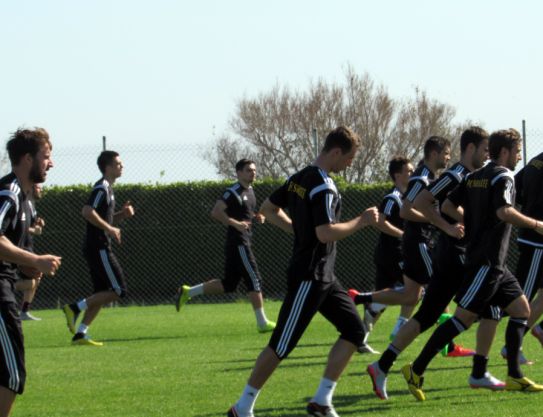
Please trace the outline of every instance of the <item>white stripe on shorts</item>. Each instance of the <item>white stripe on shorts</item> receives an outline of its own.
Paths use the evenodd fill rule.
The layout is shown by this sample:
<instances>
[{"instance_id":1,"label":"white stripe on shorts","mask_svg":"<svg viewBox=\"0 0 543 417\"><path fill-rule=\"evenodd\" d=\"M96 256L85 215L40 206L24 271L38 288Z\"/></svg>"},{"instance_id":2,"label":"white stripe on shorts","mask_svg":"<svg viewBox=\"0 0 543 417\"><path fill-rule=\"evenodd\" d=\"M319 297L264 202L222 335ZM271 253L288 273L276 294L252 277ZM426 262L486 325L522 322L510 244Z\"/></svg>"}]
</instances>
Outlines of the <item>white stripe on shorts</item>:
<instances>
[{"instance_id":1,"label":"white stripe on shorts","mask_svg":"<svg viewBox=\"0 0 543 417\"><path fill-rule=\"evenodd\" d=\"M462 308L466 308L473 300L477 292L480 288L484 279L490 268L489 266L482 266L478 272L463 298L461 299L459 304Z\"/></svg>"},{"instance_id":2,"label":"white stripe on shorts","mask_svg":"<svg viewBox=\"0 0 543 417\"><path fill-rule=\"evenodd\" d=\"M541 257L543 250L541 249L535 249L534 254L533 252L532 260L526 281L523 289L526 296L530 299L534 288L536 278L541 262Z\"/></svg>"},{"instance_id":3,"label":"white stripe on shorts","mask_svg":"<svg viewBox=\"0 0 543 417\"><path fill-rule=\"evenodd\" d=\"M4 321L0 313L0 344L4 353L4 357L8 372L10 376L9 379L8 388L16 392L19 390L20 384L20 379L19 372L15 355L12 344Z\"/></svg>"},{"instance_id":4,"label":"white stripe on shorts","mask_svg":"<svg viewBox=\"0 0 543 417\"><path fill-rule=\"evenodd\" d=\"M119 285L115 274L112 268L107 255L107 251L103 249L101 250L100 251L100 256L105 270L112 287L116 294L120 296L122 292L122 291Z\"/></svg>"},{"instance_id":5,"label":"white stripe on shorts","mask_svg":"<svg viewBox=\"0 0 543 417\"><path fill-rule=\"evenodd\" d=\"M247 255L245 246L239 244L238 248L242 261L250 277L253 284L253 287L254 291L259 292L261 291L260 284L257 276L253 268L252 267Z\"/></svg>"},{"instance_id":6,"label":"white stripe on shorts","mask_svg":"<svg viewBox=\"0 0 543 417\"><path fill-rule=\"evenodd\" d=\"M286 354L291 337L297 323L305 301L311 287L312 281L305 281L301 283L295 298L289 315L279 341L276 354L281 357Z\"/></svg>"}]
</instances>

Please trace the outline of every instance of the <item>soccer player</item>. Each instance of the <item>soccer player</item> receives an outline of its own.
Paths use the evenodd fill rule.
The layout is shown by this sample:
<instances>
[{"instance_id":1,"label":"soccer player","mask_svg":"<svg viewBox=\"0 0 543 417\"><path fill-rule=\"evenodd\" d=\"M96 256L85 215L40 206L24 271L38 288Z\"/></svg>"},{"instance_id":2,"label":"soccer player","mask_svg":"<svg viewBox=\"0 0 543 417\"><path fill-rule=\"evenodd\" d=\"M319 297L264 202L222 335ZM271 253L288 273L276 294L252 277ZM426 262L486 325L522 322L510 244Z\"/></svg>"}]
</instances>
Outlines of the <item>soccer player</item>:
<instances>
[{"instance_id":1,"label":"soccer player","mask_svg":"<svg viewBox=\"0 0 543 417\"><path fill-rule=\"evenodd\" d=\"M413 166L409 160L403 157L395 157L389 162L388 171L395 186L385 195L379 207L379 211L384 217L384 221L377 224L377 228L381 231L374 255L374 260L376 268L375 289L377 291L403 285L401 240L403 235L403 225L404 221L400 216L400 210L402 206L402 197L406 190L410 177L413 172ZM387 306L383 304L372 303L365 306L364 319L368 335ZM399 317L410 317L414 306L410 305L402 305ZM361 353L378 353L365 342L358 351ZM353 299L360 293L354 289L349 289L348 293Z\"/></svg>"},{"instance_id":2,"label":"soccer player","mask_svg":"<svg viewBox=\"0 0 543 417\"><path fill-rule=\"evenodd\" d=\"M23 297L20 315L21 320L25 320L40 321L41 319L30 313L31 305L43 274L38 271L24 266L19 266L18 273L20 278L15 285L15 289L23 292ZM32 192L26 200L25 208L26 212L25 216L30 219L30 225L23 247L26 251L34 252L33 245L33 235L41 235L45 223L43 218L37 216L35 202L41 198L41 186L38 184L34 184Z\"/></svg>"},{"instance_id":3,"label":"soccer player","mask_svg":"<svg viewBox=\"0 0 543 417\"><path fill-rule=\"evenodd\" d=\"M420 334L436 323L455 295L464 277L465 242L461 238L463 234L463 227L456 220L441 214L435 209L436 203L440 207L451 190L455 188L468 173L480 168L488 158L488 133L479 127L470 127L463 132L460 139L461 159L446 171L428 188L421 191L415 201L415 208L434 224L441 228L446 233L441 233L435 250L433 266L434 271L418 311L401 329L379 360L369 365L367 369L372 381L376 395L384 400L388 398L386 390L387 375L397 357ZM485 374L486 368L477 379L471 380L472 386L499 389L504 385L489 374ZM453 345L447 352L447 356L465 356L470 352L458 345ZM499 316L489 321L485 320L490 336L490 343L487 343L489 349L498 322ZM488 351L484 350L484 356L488 355Z\"/></svg>"},{"instance_id":4,"label":"soccer player","mask_svg":"<svg viewBox=\"0 0 543 417\"><path fill-rule=\"evenodd\" d=\"M26 378L24 347L22 328L13 288L17 275L17 265L32 268L38 273L54 275L61 263L61 258L53 255L38 255L24 249L22 245L28 232L29 224L25 211L26 200L32 191L33 184L45 182L47 172L53 165L51 157L52 146L47 131L42 128L34 129L18 129L9 139L6 146L12 169L11 173L0 179L0 417L8 417L17 394L23 394Z\"/></svg>"},{"instance_id":5,"label":"soccer player","mask_svg":"<svg viewBox=\"0 0 543 417\"><path fill-rule=\"evenodd\" d=\"M367 304L373 302L389 305L408 305L415 306L419 300L424 286L428 283L433 272L430 250L433 245L436 230L420 212L414 209L413 204L418 194L434 181L436 173L447 166L450 159L450 143L447 139L432 135L424 144L424 159L410 178L400 211L400 216L405 219L404 232L402 240L403 276L404 287L400 288L390 288L371 293L361 293L355 296L355 304ZM409 318L400 316L393 331L392 338L396 334L400 327L407 322Z\"/></svg>"},{"instance_id":6,"label":"soccer player","mask_svg":"<svg viewBox=\"0 0 543 417\"><path fill-rule=\"evenodd\" d=\"M506 345L508 353L508 372L505 389L512 391L536 392L543 391L543 387L524 377L520 368L519 356L522 339L530 312L529 304L516 278L510 273L505 264L511 230L511 226L534 229L538 234L543 234L543 223L522 214L515 209L515 190L513 170L520 159L521 145L521 137L515 129L493 132L489 139L489 151L491 162L484 167L465 177L458 187L450 193L443 205L443 211L452 218L461 219L463 214L467 242L465 278L455 298L458 306L453 317L446 321L436 329L413 364L406 365L401 369L410 391L420 402L426 399L422 390L423 374L430 362L440 349L456 336L470 327L473 322L488 309L498 307L504 310L510 317L506 331Z\"/></svg>"},{"instance_id":7,"label":"soccer player","mask_svg":"<svg viewBox=\"0 0 543 417\"><path fill-rule=\"evenodd\" d=\"M121 209L115 213L115 199L112 186L122 174L123 164L117 152L105 150L99 156L96 162L103 177L95 183L87 203L82 210L82 214L86 221L86 233L83 252L88 264L94 288L93 294L74 303L64 305L63 309L69 330L73 334L72 345L102 346L103 342L97 342L91 339L88 333L88 328L96 317L103 305L119 300L126 296L126 286L124 274L118 261L112 250L112 239L121 245L121 229L115 226L122 220L130 218L134 215L134 209L130 201L125 202ZM76 331L77 319L81 312L85 313L79 326Z\"/></svg>"},{"instance_id":8,"label":"soccer player","mask_svg":"<svg viewBox=\"0 0 543 417\"><path fill-rule=\"evenodd\" d=\"M257 332L264 333L272 331L275 327L275 322L268 320L265 313L260 274L251 248L252 224L253 219L260 223L264 222L264 216L256 211L256 199L252 185L256 177L256 166L253 160L241 159L235 166L238 182L226 190L221 199L217 200L211 212L211 216L216 220L227 226L227 234L225 246L225 257L224 276L223 280L215 279L190 287L184 284L178 289L175 300L175 304L177 311L188 301L193 297L204 295L234 292L242 278L248 291L248 297L252 305L256 318Z\"/></svg>"},{"instance_id":9,"label":"soccer player","mask_svg":"<svg viewBox=\"0 0 543 417\"><path fill-rule=\"evenodd\" d=\"M246 386L240 398L226 414L230 417L252 417L254 404L262 387L280 363L293 350L315 314L319 312L336 327L340 335L330 352L324 375L316 393L307 406L307 413L312 416L338 417L331 402L337 381L353 354L363 341L365 332L364 325L352 300L337 281L334 272L336 252L336 241L348 237L365 226L374 225L380 218L376 207L369 208L358 216L346 222L340 222L341 197L329 173L339 172L351 165L359 145L359 138L350 128L338 127L327 135L323 148L313 164L294 174L264 202L261 209L271 223L286 231L293 232L295 236L293 252L288 271L287 293L280 311L278 321L268 345L259 356ZM284 212L287 207L290 217Z\"/></svg>"},{"instance_id":10,"label":"soccer player","mask_svg":"<svg viewBox=\"0 0 543 417\"><path fill-rule=\"evenodd\" d=\"M516 272L516 276L528 300L532 300L537 293L536 297L531 303L531 312L528 322L528 329L532 328L531 333L543 344L543 322L534 325L543 312L543 263L542 259L543 249L543 237L533 230L524 228L519 231L518 239L519 257ZM521 206L522 214L543 222L543 152L532 159L515 177L515 181L517 192L517 201ZM505 347L502 351L503 356L508 357Z\"/></svg>"}]
</instances>

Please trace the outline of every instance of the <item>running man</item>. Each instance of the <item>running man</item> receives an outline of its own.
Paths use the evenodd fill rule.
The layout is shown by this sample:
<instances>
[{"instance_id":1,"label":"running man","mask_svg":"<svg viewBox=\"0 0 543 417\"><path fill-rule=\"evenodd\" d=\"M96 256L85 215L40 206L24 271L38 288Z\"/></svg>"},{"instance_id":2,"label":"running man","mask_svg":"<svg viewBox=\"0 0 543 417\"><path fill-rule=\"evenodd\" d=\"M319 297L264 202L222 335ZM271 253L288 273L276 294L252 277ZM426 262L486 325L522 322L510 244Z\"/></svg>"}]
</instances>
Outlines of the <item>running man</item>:
<instances>
[{"instance_id":1,"label":"running man","mask_svg":"<svg viewBox=\"0 0 543 417\"><path fill-rule=\"evenodd\" d=\"M338 127L327 135L323 149L313 164L294 174L262 204L262 210L269 222L295 235L293 253L288 270L287 293L280 311L277 325L267 346L259 356L243 393L236 403L226 414L230 417L253 417L254 404L262 387L280 363L293 350L315 314L319 312L336 327L340 335L330 352L323 378L315 395L307 405L307 413L312 416L338 417L331 402L333 393L340 376L356 349L363 343L365 328L352 300L336 279L334 272L336 253L336 241L346 238L364 227L375 224L380 218L377 208L373 207L366 210L360 215L344 223L339 223L341 198L333 180L328 174L340 172L352 164L359 145L359 138L350 128ZM284 212L287 207L290 217Z\"/></svg>"},{"instance_id":2,"label":"running man","mask_svg":"<svg viewBox=\"0 0 543 417\"><path fill-rule=\"evenodd\" d=\"M179 311L182 306L193 297L204 295L229 293L235 291L242 278L248 291L248 297L252 305L256 318L257 332L264 333L272 331L275 327L275 322L268 320L264 311L264 304L261 285L261 278L251 246L252 228L252 221L255 220L262 225L265 219L261 214L256 212L256 199L252 185L256 177L256 166L253 160L241 159L235 166L238 182L226 190L221 199L217 200L211 212L211 217L228 227L225 248L225 255L224 276L223 280L215 279L193 286L183 285L177 290L175 301L176 310Z\"/></svg>"},{"instance_id":3,"label":"running man","mask_svg":"<svg viewBox=\"0 0 543 417\"><path fill-rule=\"evenodd\" d=\"M398 288L390 288L375 292L361 293L355 297L355 304L367 304L373 302L389 305L409 305L414 307L418 302L422 294L423 289L428 283L433 272L431 255L430 251L435 237L436 229L420 212L414 209L413 205L417 195L434 181L436 173L447 166L450 159L450 141L438 136L432 136L424 144L424 160L409 179L408 187L404 196L400 214L405 221L404 232L402 240L403 274L404 287ZM391 337L392 340L399 329L408 321L409 317L399 316Z\"/></svg>"},{"instance_id":4,"label":"running man","mask_svg":"<svg viewBox=\"0 0 543 417\"><path fill-rule=\"evenodd\" d=\"M25 211L26 200L31 193L33 185L45 181L48 170L54 166L51 157L52 146L47 131L41 127L34 129L18 129L10 138L6 146L12 169L11 173L0 179L0 417L8 417L17 394L22 394L25 386L26 376L24 344L21 322L13 288L17 277L17 265L33 269L35 274L54 275L61 263L61 258L53 255L38 255L24 249L22 245L28 232L29 224Z\"/></svg>"},{"instance_id":5,"label":"running man","mask_svg":"<svg viewBox=\"0 0 543 417\"><path fill-rule=\"evenodd\" d=\"M367 369L372 381L376 395L382 399L388 399L386 388L387 376L395 360L418 336L436 323L453 298L463 280L464 276L465 242L457 238L463 237L463 228L453 219L435 210L436 203L441 207L449 192L455 188L468 173L480 168L488 158L488 132L478 127L470 127L462 133L460 140L461 160L445 171L429 188L420 192L415 201L415 208L434 224L446 232L440 234L434 257L434 271L418 311L400 330L379 360L369 365ZM482 375L476 373L477 379L471 380L472 386L500 389L504 384L494 378L483 369ZM465 356L474 353L451 342L446 352L447 356ZM489 349L495 333L498 316L486 324L490 329ZM488 356L486 349L483 356Z\"/></svg>"},{"instance_id":6,"label":"running man","mask_svg":"<svg viewBox=\"0 0 543 417\"><path fill-rule=\"evenodd\" d=\"M379 211L384 217L384 221L377 224L377 228L381 231L374 255L374 260L376 268L375 291L391 288L403 285L402 263L402 251L401 246L403 233L404 221L400 216L400 210L402 206L402 197L407 188L410 176L413 172L413 166L408 159L401 157L395 157L389 162L388 171L395 186L385 195L379 207ZM368 335L385 309L387 305L377 303L365 304L364 319ZM400 317L410 317L415 306L409 305L401 305ZM378 353L365 342L359 350L360 353ZM356 289L351 289L347 292L354 299L359 293Z\"/></svg>"},{"instance_id":7,"label":"running man","mask_svg":"<svg viewBox=\"0 0 543 417\"><path fill-rule=\"evenodd\" d=\"M20 315L21 320L25 320L40 321L41 319L30 313L31 305L43 274L38 271L24 266L19 266L18 273L20 278L15 285L15 290L23 292L23 296ZM30 225L23 247L26 251L34 252L33 241L33 235L41 235L45 224L44 219L38 216L35 206L35 202L41 198L41 186L38 184L34 184L32 192L26 200L26 212L25 216L30 219Z\"/></svg>"},{"instance_id":8,"label":"running man","mask_svg":"<svg viewBox=\"0 0 543 417\"><path fill-rule=\"evenodd\" d=\"M96 317L103 305L118 301L126 295L126 286L124 274L118 261L112 250L112 239L121 245L121 229L115 226L122 220L130 218L134 215L134 209L130 201L125 202L120 211L115 212L115 199L112 186L122 174L123 164L117 152L105 150L99 156L96 162L103 177L95 183L87 203L82 210L82 214L87 223L86 233L83 252L88 264L94 288L93 294L74 303L63 305L63 311L66 317L69 331L73 334L72 345L102 346L103 342L97 342L91 339L88 333L88 328ZM85 312L83 318L76 331L77 319L81 312Z\"/></svg>"},{"instance_id":9,"label":"running man","mask_svg":"<svg viewBox=\"0 0 543 417\"><path fill-rule=\"evenodd\" d=\"M452 218L461 218L463 214L467 244L465 270L465 278L455 298L458 306L453 317L441 324L434 332L413 364L406 365L401 369L410 391L420 402L426 399L422 390L423 374L433 357L452 339L469 328L474 321L489 309L502 308L510 317L506 331L506 345L508 353L508 372L505 389L512 391L536 392L543 391L543 386L535 383L524 376L520 368L519 355L530 312L529 303L514 275L510 273L505 264L512 224L521 228L530 228L543 235L543 223L522 214L515 209L515 185L512 171L521 157L521 136L515 129L496 131L489 137L489 151L491 162L484 167L465 177L459 186L451 192L443 205L443 211Z\"/></svg>"}]
</instances>

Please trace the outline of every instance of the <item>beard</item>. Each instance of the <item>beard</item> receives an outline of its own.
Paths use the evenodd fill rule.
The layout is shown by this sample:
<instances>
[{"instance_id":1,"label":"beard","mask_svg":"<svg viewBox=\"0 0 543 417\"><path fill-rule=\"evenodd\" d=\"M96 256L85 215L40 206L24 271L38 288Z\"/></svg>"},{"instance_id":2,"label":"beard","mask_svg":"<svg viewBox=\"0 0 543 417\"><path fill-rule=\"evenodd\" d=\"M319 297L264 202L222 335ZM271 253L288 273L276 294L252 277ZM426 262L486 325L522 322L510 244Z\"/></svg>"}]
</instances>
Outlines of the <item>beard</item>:
<instances>
[{"instance_id":1,"label":"beard","mask_svg":"<svg viewBox=\"0 0 543 417\"><path fill-rule=\"evenodd\" d=\"M29 179L34 183L42 183L45 181L46 173L41 170L37 162L35 161L34 161L29 174Z\"/></svg>"}]
</instances>

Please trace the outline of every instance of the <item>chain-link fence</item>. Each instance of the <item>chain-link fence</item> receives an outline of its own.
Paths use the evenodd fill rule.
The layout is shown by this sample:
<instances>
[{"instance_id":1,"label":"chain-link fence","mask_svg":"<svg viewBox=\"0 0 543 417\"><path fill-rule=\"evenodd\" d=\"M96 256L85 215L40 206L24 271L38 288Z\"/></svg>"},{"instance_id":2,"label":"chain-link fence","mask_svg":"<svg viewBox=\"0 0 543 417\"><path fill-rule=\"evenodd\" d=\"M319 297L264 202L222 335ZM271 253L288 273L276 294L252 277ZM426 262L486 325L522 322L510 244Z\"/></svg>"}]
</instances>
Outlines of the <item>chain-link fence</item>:
<instances>
[{"instance_id":1,"label":"chain-link fence","mask_svg":"<svg viewBox=\"0 0 543 417\"><path fill-rule=\"evenodd\" d=\"M129 295L123 303L152 304L172 302L176 287L182 282L192 285L209 279L223 277L225 227L210 218L210 210L230 182L208 184L197 182L173 185L176 181L217 180L213 167L201 157L203 152L200 146L173 145L151 145L147 146L111 146L119 151L126 170L116 187L116 198L119 205L129 198L135 206L136 216L122 224L123 245L113 247L125 271L129 287ZM53 155L55 166L50 173L43 198L37 205L38 213L47 221L43 235L35 238L36 252L57 254L63 256L63 264L56 277L43 279L34 302L36 308L52 308L90 294L92 289L87 266L81 252L85 228L85 223L80 213L90 191L90 185L100 177L95 160L101 149L101 145L76 148L55 148ZM254 226L253 248L263 280L264 296L281 299L286 289L286 269L291 251L292 237L268 224ZM337 275L344 285L370 290L373 286L374 274L373 253L378 234L375 230L366 229L338 244ZM387 188L384 184L365 191L355 187L347 187L343 192L343 217L348 220L365 208L379 203ZM540 152L543 147L543 135L540 131L527 130L527 160ZM278 183L256 183L255 190L259 204L268 196ZM244 289L241 283L238 292L225 296L198 297L197 302L214 302L243 297ZM516 244L512 243L509 259L510 267L514 270L517 257ZM54 187L50 185L82 184L87 186Z\"/></svg>"}]
</instances>

